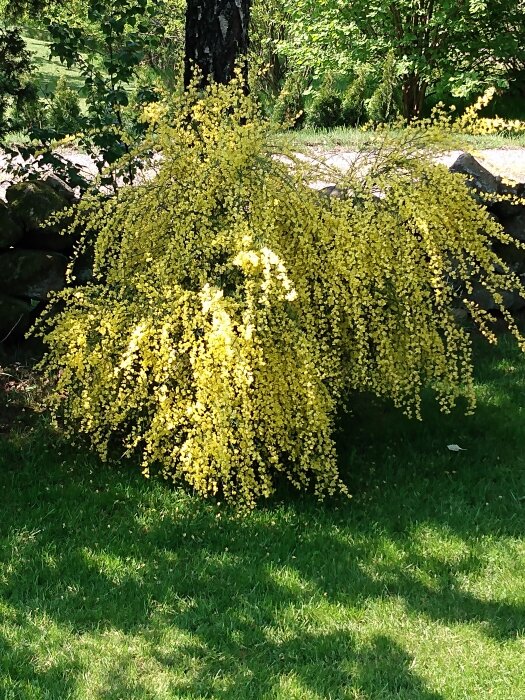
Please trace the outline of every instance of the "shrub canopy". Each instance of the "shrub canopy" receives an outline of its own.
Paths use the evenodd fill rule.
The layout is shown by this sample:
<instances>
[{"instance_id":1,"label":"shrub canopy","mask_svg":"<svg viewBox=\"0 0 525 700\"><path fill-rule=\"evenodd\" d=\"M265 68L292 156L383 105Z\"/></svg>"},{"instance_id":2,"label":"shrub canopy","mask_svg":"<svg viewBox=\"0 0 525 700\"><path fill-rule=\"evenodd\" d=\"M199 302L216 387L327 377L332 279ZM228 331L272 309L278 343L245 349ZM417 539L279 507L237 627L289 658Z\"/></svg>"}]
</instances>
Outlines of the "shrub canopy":
<instances>
[{"instance_id":1,"label":"shrub canopy","mask_svg":"<svg viewBox=\"0 0 525 700\"><path fill-rule=\"evenodd\" d=\"M157 467L166 478L186 482L205 496L219 494L245 508L273 492L277 472L284 473L297 488L312 487L319 497L345 489L338 475L334 437L336 411L356 391L366 390L390 398L409 414L419 416L421 389L431 384L443 409L448 411L462 394L474 406L470 340L450 309L458 286L481 329L491 338L483 313L468 300L474 274L497 296L500 279L493 270L500 263L488 244L492 238L507 239L500 228L470 196L462 178L431 162L419 145L384 143L365 164L363 155L342 184L342 198L326 198L310 186L312 179L323 177L312 163L279 146L252 104L234 85L185 94L174 107L158 104L148 106L149 136L142 152L145 176L140 184L121 188L116 197L87 196L80 207L76 222L95 243L95 282L63 292L64 309L46 320L43 331L49 350L43 365L55 382L54 407L72 433L81 431L105 457L114 438L141 454L144 472Z\"/></svg>"}]
</instances>

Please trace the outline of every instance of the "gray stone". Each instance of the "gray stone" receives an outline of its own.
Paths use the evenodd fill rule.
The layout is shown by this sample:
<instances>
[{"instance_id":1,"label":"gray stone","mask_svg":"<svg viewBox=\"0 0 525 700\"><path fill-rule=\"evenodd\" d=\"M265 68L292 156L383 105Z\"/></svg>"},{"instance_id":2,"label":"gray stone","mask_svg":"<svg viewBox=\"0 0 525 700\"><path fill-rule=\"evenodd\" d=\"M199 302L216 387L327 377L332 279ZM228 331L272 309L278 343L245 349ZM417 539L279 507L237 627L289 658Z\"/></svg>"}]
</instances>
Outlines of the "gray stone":
<instances>
[{"instance_id":1,"label":"gray stone","mask_svg":"<svg viewBox=\"0 0 525 700\"><path fill-rule=\"evenodd\" d=\"M40 249L52 252L60 252L64 253L69 251L73 248L76 238L69 233L67 233L51 230L45 228L37 231L26 233L20 241L18 246L30 249Z\"/></svg>"},{"instance_id":2,"label":"gray stone","mask_svg":"<svg viewBox=\"0 0 525 700\"><path fill-rule=\"evenodd\" d=\"M59 177L53 173L49 173L44 179L44 183L54 189L63 199L71 204L76 202L78 199L73 188L72 188Z\"/></svg>"},{"instance_id":3,"label":"gray stone","mask_svg":"<svg viewBox=\"0 0 525 700\"><path fill-rule=\"evenodd\" d=\"M19 223L25 233L32 233L38 231L55 214L65 209L68 205L68 201L49 185L41 181L25 181L12 184L6 191L6 197L12 217ZM49 222L46 226L46 230L56 233L61 231L65 226L64 220Z\"/></svg>"},{"instance_id":4,"label":"gray stone","mask_svg":"<svg viewBox=\"0 0 525 700\"><path fill-rule=\"evenodd\" d=\"M473 294L471 295L471 299L486 311L492 312L501 310L499 306L494 300L492 296L481 284L476 282L474 286ZM499 292L502 296L504 308L511 312L515 313L525 308L525 299L516 291L509 292L500 288Z\"/></svg>"},{"instance_id":5,"label":"gray stone","mask_svg":"<svg viewBox=\"0 0 525 700\"><path fill-rule=\"evenodd\" d=\"M10 214L9 209L4 202L0 201L0 249L7 249L14 245L22 238L23 232L20 226L15 222Z\"/></svg>"},{"instance_id":6,"label":"gray stone","mask_svg":"<svg viewBox=\"0 0 525 700\"><path fill-rule=\"evenodd\" d=\"M329 197L333 197L339 199L343 199L346 197L346 193L342 190L336 185L331 185L323 187L319 191L319 193L325 196Z\"/></svg>"},{"instance_id":7,"label":"gray stone","mask_svg":"<svg viewBox=\"0 0 525 700\"><path fill-rule=\"evenodd\" d=\"M525 212L501 222L506 233L510 235L517 240L525 242Z\"/></svg>"},{"instance_id":8,"label":"gray stone","mask_svg":"<svg viewBox=\"0 0 525 700\"><path fill-rule=\"evenodd\" d=\"M75 255L73 259L72 274L72 282L76 285L81 285L94 281L94 275L93 271L94 265L94 251L92 245L87 249L83 250Z\"/></svg>"},{"instance_id":9,"label":"gray stone","mask_svg":"<svg viewBox=\"0 0 525 700\"><path fill-rule=\"evenodd\" d=\"M45 300L51 291L59 291L65 287L65 276L68 260L65 256L57 253L48 253L41 251L24 250L18 249L0 254L0 292L16 296L25 297L30 299Z\"/></svg>"},{"instance_id":10,"label":"gray stone","mask_svg":"<svg viewBox=\"0 0 525 700\"><path fill-rule=\"evenodd\" d=\"M498 241L493 244L493 250L503 262L507 264L511 271L520 274L525 273L525 249L522 249L513 244L504 244ZM496 271L500 274L505 272L504 268L500 266L497 266Z\"/></svg>"},{"instance_id":11,"label":"gray stone","mask_svg":"<svg viewBox=\"0 0 525 700\"><path fill-rule=\"evenodd\" d=\"M500 178L498 178L498 194L508 199L502 201L498 201L490 204L491 209L498 217L503 219L516 217L521 215L525 216L525 184L519 183L512 185L504 184Z\"/></svg>"},{"instance_id":12,"label":"gray stone","mask_svg":"<svg viewBox=\"0 0 525 700\"><path fill-rule=\"evenodd\" d=\"M11 339L20 337L29 328L33 308L30 302L15 298L4 294L0 294L0 342Z\"/></svg>"},{"instance_id":13,"label":"gray stone","mask_svg":"<svg viewBox=\"0 0 525 700\"><path fill-rule=\"evenodd\" d=\"M496 195L498 191L499 182L497 178L485 168L469 153L465 153L460 155L450 168L450 172L459 173L466 176L467 185L482 195Z\"/></svg>"},{"instance_id":14,"label":"gray stone","mask_svg":"<svg viewBox=\"0 0 525 700\"><path fill-rule=\"evenodd\" d=\"M469 319L469 315L468 311L464 308L456 307L457 308L452 308L452 314L456 320L460 323L464 323L465 322Z\"/></svg>"}]
</instances>

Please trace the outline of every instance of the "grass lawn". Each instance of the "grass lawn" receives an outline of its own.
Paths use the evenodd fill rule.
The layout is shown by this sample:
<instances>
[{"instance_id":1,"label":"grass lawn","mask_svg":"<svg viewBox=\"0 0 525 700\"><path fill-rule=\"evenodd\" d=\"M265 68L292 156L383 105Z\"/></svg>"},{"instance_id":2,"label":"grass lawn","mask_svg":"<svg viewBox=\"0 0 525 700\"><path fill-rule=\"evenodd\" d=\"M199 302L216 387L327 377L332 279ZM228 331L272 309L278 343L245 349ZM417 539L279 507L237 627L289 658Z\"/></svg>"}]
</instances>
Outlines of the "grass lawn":
<instances>
[{"instance_id":1,"label":"grass lawn","mask_svg":"<svg viewBox=\"0 0 525 700\"><path fill-rule=\"evenodd\" d=\"M78 91L84 84L78 69L70 69L56 57L50 58L49 42L35 38L23 37L28 49L32 56L33 63L35 64L35 75L42 95L52 95L55 89L59 78L63 76L67 79L69 85L73 90Z\"/></svg>"},{"instance_id":2,"label":"grass lawn","mask_svg":"<svg viewBox=\"0 0 525 700\"><path fill-rule=\"evenodd\" d=\"M368 132L353 128L338 127L330 130L305 128L292 133L297 142L309 146L318 146L326 148L345 148L351 150L356 150L370 142L373 137L373 132ZM525 134L504 136L503 135L477 136L461 135L462 148L470 147L474 149L504 149L525 147ZM389 132L395 135L395 131Z\"/></svg>"},{"instance_id":3,"label":"grass lawn","mask_svg":"<svg viewBox=\"0 0 525 700\"><path fill-rule=\"evenodd\" d=\"M525 697L525 360L505 336L498 348L477 349L479 409L473 417L441 416L429 402L424 425L406 420L389 407L365 397L356 400L354 416L346 420L341 439L342 468L354 496L349 502L338 499L320 503L284 490L271 502L242 520L221 505L205 503L187 492L144 480L127 465L106 467L82 450L69 447L33 411L35 386L3 376L5 390L0 395L0 697L4 700L174 700L178 699L383 700L518 700ZM467 450L453 454L446 447L455 442Z\"/></svg>"}]
</instances>

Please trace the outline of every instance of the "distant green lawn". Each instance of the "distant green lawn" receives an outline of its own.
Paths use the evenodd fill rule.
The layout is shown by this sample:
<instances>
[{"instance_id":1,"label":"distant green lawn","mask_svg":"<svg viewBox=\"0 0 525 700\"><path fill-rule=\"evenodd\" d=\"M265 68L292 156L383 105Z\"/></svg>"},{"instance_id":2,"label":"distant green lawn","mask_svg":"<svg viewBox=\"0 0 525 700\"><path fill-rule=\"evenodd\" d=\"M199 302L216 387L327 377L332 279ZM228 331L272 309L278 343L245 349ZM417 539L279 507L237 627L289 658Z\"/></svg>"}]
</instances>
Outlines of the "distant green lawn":
<instances>
[{"instance_id":1,"label":"distant green lawn","mask_svg":"<svg viewBox=\"0 0 525 700\"><path fill-rule=\"evenodd\" d=\"M354 416L346 421L341 439L342 470L354 496L351 501L329 500L321 504L282 488L275 500L240 520L229 510L163 484L143 480L130 465L105 467L85 451L67 446L42 417L33 415L35 384L28 378L17 393L9 384L0 397L0 494L0 697L4 700L172 700L181 699L380 700L520 700L525 694L525 360L506 337L498 348L478 350L478 411L473 417L441 416L429 402L424 423L411 422L380 402L362 396L356 403ZM446 447L455 442L467 451L453 454Z\"/></svg>"},{"instance_id":2,"label":"distant green lawn","mask_svg":"<svg viewBox=\"0 0 525 700\"><path fill-rule=\"evenodd\" d=\"M368 143L374 138L373 132L361 130L357 128L347 128L339 127L332 129L318 129L306 128L293 132L294 137L297 142L308 146L319 146L327 148L334 148L339 147L351 150L356 150ZM462 148L469 146L476 149L516 148L525 146L525 134L508 136L471 136L461 135ZM391 130L390 135L395 137L396 132ZM400 129L399 134L403 133Z\"/></svg>"},{"instance_id":3,"label":"distant green lawn","mask_svg":"<svg viewBox=\"0 0 525 700\"><path fill-rule=\"evenodd\" d=\"M57 57L50 58L49 43L39 39L24 37L28 49L32 55L36 70L36 78L42 95L52 95L61 76L65 76L71 88L77 91L83 86L83 81L78 70L74 69L69 69L66 65L61 63Z\"/></svg>"}]
</instances>

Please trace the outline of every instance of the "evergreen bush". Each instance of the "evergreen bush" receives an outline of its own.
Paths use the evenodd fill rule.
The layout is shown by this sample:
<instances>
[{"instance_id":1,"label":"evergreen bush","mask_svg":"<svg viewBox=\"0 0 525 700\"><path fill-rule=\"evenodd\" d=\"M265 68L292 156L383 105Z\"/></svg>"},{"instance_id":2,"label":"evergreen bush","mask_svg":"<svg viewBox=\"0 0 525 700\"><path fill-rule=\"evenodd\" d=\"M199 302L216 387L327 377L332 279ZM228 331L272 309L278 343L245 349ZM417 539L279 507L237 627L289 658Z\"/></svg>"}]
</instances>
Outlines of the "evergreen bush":
<instances>
[{"instance_id":1,"label":"evergreen bush","mask_svg":"<svg viewBox=\"0 0 525 700\"><path fill-rule=\"evenodd\" d=\"M307 112L307 124L312 127L317 128L332 128L339 126L343 123L343 101L340 95L332 84L332 80L328 80L315 95Z\"/></svg>"},{"instance_id":2,"label":"evergreen bush","mask_svg":"<svg viewBox=\"0 0 525 700\"><path fill-rule=\"evenodd\" d=\"M69 87L68 82L65 76L61 76L58 81L54 92L50 100L49 113L49 122L52 128L60 135L66 135L73 134L82 129L82 120L80 103L78 95L73 89Z\"/></svg>"},{"instance_id":3,"label":"evergreen bush","mask_svg":"<svg viewBox=\"0 0 525 700\"><path fill-rule=\"evenodd\" d=\"M385 123L390 121L398 115L399 111L396 102L396 92L399 80L397 73L396 59L392 50L387 55L383 65L380 79L378 84L372 95L366 104L367 113L370 120L375 123Z\"/></svg>"},{"instance_id":4,"label":"evergreen bush","mask_svg":"<svg viewBox=\"0 0 525 700\"><path fill-rule=\"evenodd\" d=\"M305 119L305 98L304 93L306 89L306 82L304 76L298 72L294 72L289 75L286 80L273 107L272 114L272 121L276 124L288 128L297 128L301 127Z\"/></svg>"},{"instance_id":5,"label":"evergreen bush","mask_svg":"<svg viewBox=\"0 0 525 700\"><path fill-rule=\"evenodd\" d=\"M370 85L371 72L367 66L363 66L359 71L344 94L342 105L342 120L345 126L349 126L354 127L367 121L367 112L365 103Z\"/></svg>"}]
</instances>

